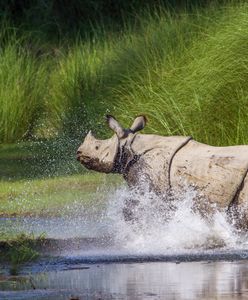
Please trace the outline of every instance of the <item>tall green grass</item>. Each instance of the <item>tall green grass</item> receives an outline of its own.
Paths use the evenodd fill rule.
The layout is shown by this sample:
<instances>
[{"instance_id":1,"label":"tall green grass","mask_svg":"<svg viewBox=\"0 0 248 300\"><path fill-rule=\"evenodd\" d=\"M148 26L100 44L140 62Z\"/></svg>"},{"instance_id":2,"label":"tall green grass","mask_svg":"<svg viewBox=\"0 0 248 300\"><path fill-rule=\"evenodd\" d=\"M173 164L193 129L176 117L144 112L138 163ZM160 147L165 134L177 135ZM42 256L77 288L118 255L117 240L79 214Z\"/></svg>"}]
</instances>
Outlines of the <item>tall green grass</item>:
<instances>
[{"instance_id":1,"label":"tall green grass","mask_svg":"<svg viewBox=\"0 0 248 300\"><path fill-rule=\"evenodd\" d=\"M101 41L89 41L85 42L78 40L60 59L56 67L51 74L50 79L50 86L48 98L52 100L47 103L47 108L48 114L51 118L55 127L65 132L82 134L87 128L92 127L97 130L99 119L106 105L106 100L103 93L105 89L109 89L106 84L106 77L103 75L107 73L105 70L114 58L114 43L100 37Z\"/></svg>"},{"instance_id":2,"label":"tall green grass","mask_svg":"<svg viewBox=\"0 0 248 300\"><path fill-rule=\"evenodd\" d=\"M241 1L227 5L213 4L202 9L196 8L176 14L162 8L155 13L146 11L136 16L136 23L126 23L122 31L111 30L99 25L92 28L91 38L86 38L85 32L80 34L74 42L63 40L59 45L47 47L46 54L35 55L33 51L25 50L27 43L23 42L8 43L2 48L0 56L0 100L1 129L0 127L0 141L13 141L29 135L40 137L48 136L48 132L54 135L66 132L77 137L84 134L88 129L93 129L100 134L105 134L103 127L103 117L106 112L115 114L126 126L136 114L145 113L149 119L147 131L167 135L191 135L199 141L217 145L223 145L248 143L247 129L248 125L248 38L248 4Z\"/></svg>"},{"instance_id":3,"label":"tall green grass","mask_svg":"<svg viewBox=\"0 0 248 300\"><path fill-rule=\"evenodd\" d=\"M133 114L143 111L149 115L151 120L151 129L157 132L167 134L178 134L191 135L197 139L204 142L217 145L243 143L248 143L247 129L248 125L248 87L247 83L248 75L248 38L248 7L246 3L245 5L223 8L216 13L204 15L198 15L196 21L190 16L186 16L177 27L173 21L174 33L174 40L178 45L168 50L163 56L157 68L148 66L143 68L143 78L146 78L147 82L128 79L125 90L118 91L117 95L122 98L122 105L121 110L124 117L131 108ZM151 35L147 38L148 42L144 44L144 48L156 51L163 48L163 43L166 43L163 39L162 29L158 27L153 32L161 37L157 43L151 42ZM154 61L158 62L158 55L154 55L155 60L148 52L143 62L148 61L151 66ZM135 63L138 69L140 63L138 59ZM189 34L190 42L184 37ZM171 46L170 39L167 39L167 43ZM198 30L193 30L198 25ZM142 56L144 51L140 51Z\"/></svg>"},{"instance_id":4,"label":"tall green grass","mask_svg":"<svg viewBox=\"0 0 248 300\"><path fill-rule=\"evenodd\" d=\"M10 38L0 50L0 142L13 142L31 136L37 120L44 111L43 104L44 95L47 93L46 86L47 86L48 74L45 61L41 62L22 45L21 46L22 40L17 38L16 33L11 33L13 34Z\"/></svg>"}]
</instances>

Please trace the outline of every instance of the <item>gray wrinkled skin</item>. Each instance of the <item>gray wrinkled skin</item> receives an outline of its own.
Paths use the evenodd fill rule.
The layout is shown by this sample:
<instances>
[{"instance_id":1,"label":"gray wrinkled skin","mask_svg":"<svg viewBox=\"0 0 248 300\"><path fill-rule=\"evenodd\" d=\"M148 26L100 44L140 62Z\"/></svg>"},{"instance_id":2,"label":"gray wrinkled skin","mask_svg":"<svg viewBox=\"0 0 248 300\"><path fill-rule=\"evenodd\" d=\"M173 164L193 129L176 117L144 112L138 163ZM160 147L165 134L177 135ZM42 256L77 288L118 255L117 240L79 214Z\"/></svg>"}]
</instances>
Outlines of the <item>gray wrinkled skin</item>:
<instances>
[{"instance_id":1,"label":"gray wrinkled skin","mask_svg":"<svg viewBox=\"0 0 248 300\"><path fill-rule=\"evenodd\" d=\"M143 129L146 123L146 118L143 116L138 116L134 121L130 129L125 129L119 124L115 118L111 116L107 116L108 125L115 133L112 138L105 140L96 140L90 131L79 148L77 154L77 158L86 168L107 173L121 173L124 177L130 187L143 185L148 186L157 193L162 195L171 191L180 191L188 187L190 187L197 191L197 196L195 200L197 207L204 210L203 214L207 213L211 213L214 205L217 209L226 210L235 220L236 225L240 227L248 227L247 203L248 191L248 178L247 174L248 166L248 146L215 147L196 142L191 137L175 136L168 137L149 134L138 134L137 132Z\"/></svg>"}]
</instances>

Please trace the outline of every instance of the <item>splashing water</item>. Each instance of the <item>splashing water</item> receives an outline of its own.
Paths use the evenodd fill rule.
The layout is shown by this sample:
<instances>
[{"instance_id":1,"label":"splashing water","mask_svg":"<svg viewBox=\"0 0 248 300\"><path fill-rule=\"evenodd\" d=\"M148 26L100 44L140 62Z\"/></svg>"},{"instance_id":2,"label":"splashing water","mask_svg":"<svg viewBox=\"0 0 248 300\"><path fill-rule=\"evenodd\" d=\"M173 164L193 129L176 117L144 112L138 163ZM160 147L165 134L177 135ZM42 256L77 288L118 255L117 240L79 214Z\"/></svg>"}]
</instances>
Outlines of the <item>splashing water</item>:
<instances>
[{"instance_id":1,"label":"splashing water","mask_svg":"<svg viewBox=\"0 0 248 300\"><path fill-rule=\"evenodd\" d=\"M0 219L0 227L8 225L9 229L13 228L17 231L34 233L38 235L45 232L46 237L58 239L83 238L92 238L96 241L100 241L100 249L97 245L91 244L90 249L80 249L72 255L118 255L165 255L198 253L214 249L225 250L247 250L248 240L247 234L241 233L231 225L230 220L225 212L216 210L208 217L195 208L196 191L187 187L183 192L165 195L161 197L145 188L141 191L137 189L130 190L124 185L107 192L103 191L110 188L106 186L101 190L96 192L94 196L94 205L86 210L79 198L67 209L69 213L61 217L44 218L28 217L20 219L16 218L8 220L4 218ZM126 220L124 211L131 202L132 220ZM69 252L64 252L66 256ZM101 204L105 201L106 205Z\"/></svg>"},{"instance_id":2,"label":"splashing water","mask_svg":"<svg viewBox=\"0 0 248 300\"><path fill-rule=\"evenodd\" d=\"M106 214L109 224L109 234L113 235L116 244L121 248L133 254L149 254L156 255L168 253L176 253L187 250L202 250L214 248L235 249L240 248L244 241L241 242L241 237L228 221L225 212L215 211L209 220L198 211L194 209L194 198L197 193L193 190L189 189L179 195L173 195L173 200L170 196L160 197L152 192L147 191L140 193L136 190L131 191L124 187L117 190L109 199ZM123 210L126 205L127 198L132 199L133 209L133 221L125 221Z\"/></svg>"}]
</instances>

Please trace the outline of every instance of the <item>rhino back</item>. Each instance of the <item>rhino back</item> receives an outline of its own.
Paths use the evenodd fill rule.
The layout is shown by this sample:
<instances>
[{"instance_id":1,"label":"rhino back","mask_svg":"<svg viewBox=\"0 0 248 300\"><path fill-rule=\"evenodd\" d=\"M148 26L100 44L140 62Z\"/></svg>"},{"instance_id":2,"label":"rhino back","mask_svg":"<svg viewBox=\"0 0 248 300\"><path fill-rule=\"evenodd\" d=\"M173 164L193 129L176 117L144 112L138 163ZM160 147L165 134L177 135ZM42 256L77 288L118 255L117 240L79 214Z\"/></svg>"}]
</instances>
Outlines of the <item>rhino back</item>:
<instances>
[{"instance_id":1,"label":"rhino back","mask_svg":"<svg viewBox=\"0 0 248 300\"><path fill-rule=\"evenodd\" d=\"M216 204L220 207L227 208L238 193L247 173L248 167L248 146L213 147L192 140L176 154L172 162L171 169L171 185L175 188L181 189L185 185L194 187L206 198L211 202Z\"/></svg>"}]
</instances>

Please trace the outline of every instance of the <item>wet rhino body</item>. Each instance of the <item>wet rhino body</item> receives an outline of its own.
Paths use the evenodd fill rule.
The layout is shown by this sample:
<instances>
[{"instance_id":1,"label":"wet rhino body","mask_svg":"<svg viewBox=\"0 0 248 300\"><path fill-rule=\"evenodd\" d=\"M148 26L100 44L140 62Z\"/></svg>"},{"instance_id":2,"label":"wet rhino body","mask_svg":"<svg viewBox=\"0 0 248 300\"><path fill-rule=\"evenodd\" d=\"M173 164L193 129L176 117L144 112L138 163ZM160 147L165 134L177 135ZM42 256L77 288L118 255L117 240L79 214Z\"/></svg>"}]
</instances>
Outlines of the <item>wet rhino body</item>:
<instances>
[{"instance_id":1,"label":"wet rhino body","mask_svg":"<svg viewBox=\"0 0 248 300\"><path fill-rule=\"evenodd\" d=\"M85 166L90 169L108 173L121 173L124 177L130 187L135 186L148 186L157 193L163 195L173 190L179 192L187 187L191 187L197 191L196 203L203 207L211 207L213 203L217 208L232 212L236 219L236 223L242 227L247 227L248 221L246 217L246 206L248 202L248 146L215 147L196 142L191 137L175 136L168 137L150 134L138 134L137 132L145 126L146 121L145 117L141 116L137 117L130 129L123 129L117 121L112 116L108 116L107 120L110 127L116 133L112 138L105 140L97 140L89 133L78 150L78 160Z\"/></svg>"}]
</instances>

